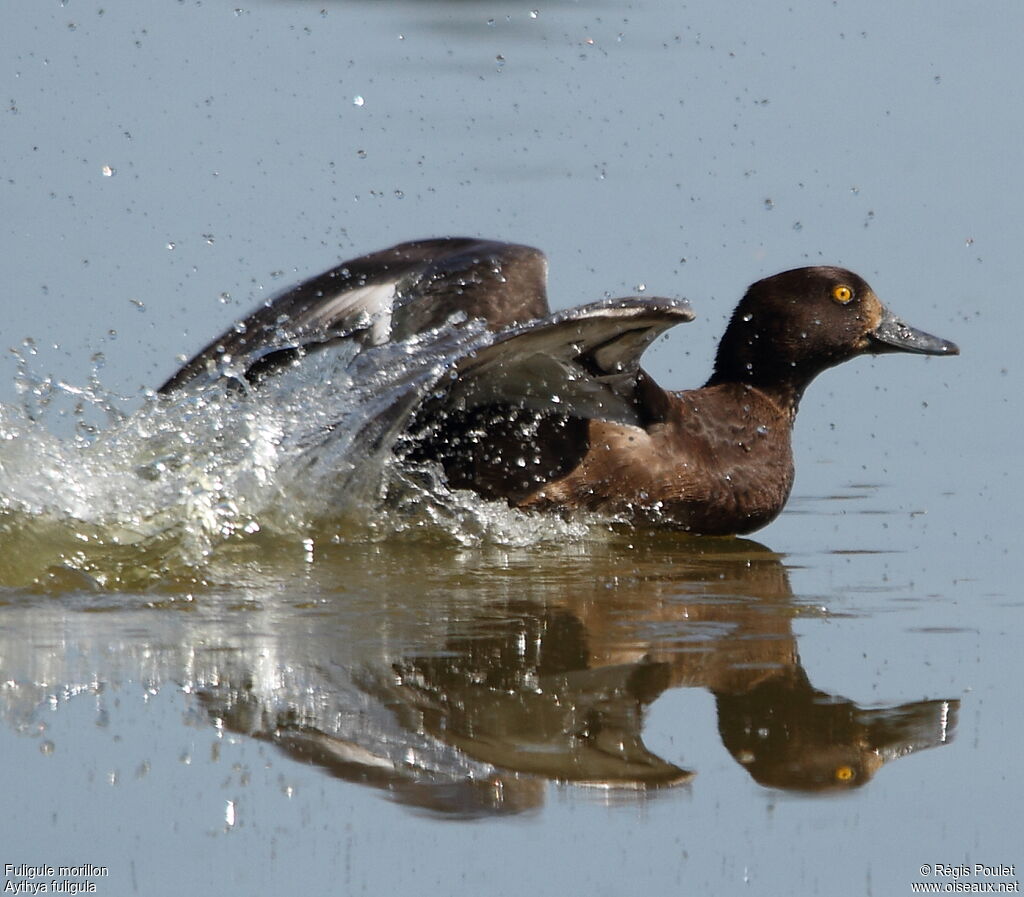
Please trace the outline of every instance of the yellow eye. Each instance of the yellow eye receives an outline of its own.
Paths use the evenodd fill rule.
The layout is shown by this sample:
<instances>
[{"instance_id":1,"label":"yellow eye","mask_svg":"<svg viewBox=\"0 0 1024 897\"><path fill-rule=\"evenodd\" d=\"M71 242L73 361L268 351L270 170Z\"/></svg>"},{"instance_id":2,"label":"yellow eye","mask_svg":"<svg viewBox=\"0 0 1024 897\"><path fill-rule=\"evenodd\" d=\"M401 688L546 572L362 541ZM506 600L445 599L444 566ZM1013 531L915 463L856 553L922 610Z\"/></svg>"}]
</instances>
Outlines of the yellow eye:
<instances>
[{"instance_id":1,"label":"yellow eye","mask_svg":"<svg viewBox=\"0 0 1024 897\"><path fill-rule=\"evenodd\" d=\"M833 299L841 304L848 304L853 298L853 292L851 288L846 285L842 284L834 287L832 291L832 295Z\"/></svg>"},{"instance_id":2,"label":"yellow eye","mask_svg":"<svg viewBox=\"0 0 1024 897\"><path fill-rule=\"evenodd\" d=\"M854 771L851 766L843 765L836 768L834 773L836 781L843 782L851 781L854 777ZM833 292L834 296L842 288L837 288ZM848 293L849 292L848 288L846 288Z\"/></svg>"}]
</instances>

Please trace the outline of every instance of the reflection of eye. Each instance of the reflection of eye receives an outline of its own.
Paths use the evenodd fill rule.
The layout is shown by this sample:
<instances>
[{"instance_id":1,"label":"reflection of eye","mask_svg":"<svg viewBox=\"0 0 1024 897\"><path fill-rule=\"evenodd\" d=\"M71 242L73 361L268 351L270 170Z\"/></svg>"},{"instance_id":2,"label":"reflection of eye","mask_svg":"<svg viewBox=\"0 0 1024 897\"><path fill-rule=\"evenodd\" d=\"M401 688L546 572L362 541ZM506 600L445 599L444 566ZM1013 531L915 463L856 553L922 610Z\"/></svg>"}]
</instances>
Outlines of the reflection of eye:
<instances>
[{"instance_id":1,"label":"reflection of eye","mask_svg":"<svg viewBox=\"0 0 1024 897\"><path fill-rule=\"evenodd\" d=\"M854 770L849 765L844 765L836 768L834 773L836 781L843 782L850 782L854 777ZM841 289L846 289L849 294L848 288L839 287L834 291L834 295ZM837 300L840 297L836 296Z\"/></svg>"},{"instance_id":2,"label":"reflection of eye","mask_svg":"<svg viewBox=\"0 0 1024 897\"><path fill-rule=\"evenodd\" d=\"M853 292L851 288L845 285L836 285L832 291L832 297L838 302L842 304L848 304L853 298Z\"/></svg>"}]
</instances>

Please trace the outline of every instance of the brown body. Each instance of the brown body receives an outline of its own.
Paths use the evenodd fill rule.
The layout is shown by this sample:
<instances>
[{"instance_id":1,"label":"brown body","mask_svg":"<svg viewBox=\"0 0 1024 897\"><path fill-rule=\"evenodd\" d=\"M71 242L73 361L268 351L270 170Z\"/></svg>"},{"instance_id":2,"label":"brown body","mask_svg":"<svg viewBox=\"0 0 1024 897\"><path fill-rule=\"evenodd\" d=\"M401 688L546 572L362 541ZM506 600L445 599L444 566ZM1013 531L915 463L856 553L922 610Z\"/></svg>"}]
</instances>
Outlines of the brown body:
<instances>
[{"instance_id":1,"label":"brown body","mask_svg":"<svg viewBox=\"0 0 1024 897\"><path fill-rule=\"evenodd\" d=\"M725 384L669 394L673 400L664 419L645 428L595 420L589 421L589 450L571 473L544 485L520 503L525 508L577 508L675 526L705 534L747 533L766 525L779 514L790 493L794 475L790 436L791 416L761 391L742 384Z\"/></svg>"}]
</instances>

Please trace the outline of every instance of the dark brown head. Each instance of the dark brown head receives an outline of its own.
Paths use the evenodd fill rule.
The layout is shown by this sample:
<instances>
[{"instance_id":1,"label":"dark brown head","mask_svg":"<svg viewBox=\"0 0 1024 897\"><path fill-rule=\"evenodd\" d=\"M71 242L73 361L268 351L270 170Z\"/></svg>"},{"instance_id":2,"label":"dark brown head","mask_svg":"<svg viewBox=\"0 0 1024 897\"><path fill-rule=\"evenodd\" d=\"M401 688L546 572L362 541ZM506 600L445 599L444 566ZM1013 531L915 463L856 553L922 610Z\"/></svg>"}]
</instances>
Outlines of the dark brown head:
<instances>
[{"instance_id":1,"label":"dark brown head","mask_svg":"<svg viewBox=\"0 0 1024 897\"><path fill-rule=\"evenodd\" d=\"M915 329L891 315L861 276L842 268L822 266L790 270L754 283L749 289L735 311L718 348L715 371L708 385L726 382L742 382L770 389L783 389L795 405L807 384L822 370L862 354L877 354L897 351L935 355L958 355L957 345Z\"/></svg>"}]
</instances>

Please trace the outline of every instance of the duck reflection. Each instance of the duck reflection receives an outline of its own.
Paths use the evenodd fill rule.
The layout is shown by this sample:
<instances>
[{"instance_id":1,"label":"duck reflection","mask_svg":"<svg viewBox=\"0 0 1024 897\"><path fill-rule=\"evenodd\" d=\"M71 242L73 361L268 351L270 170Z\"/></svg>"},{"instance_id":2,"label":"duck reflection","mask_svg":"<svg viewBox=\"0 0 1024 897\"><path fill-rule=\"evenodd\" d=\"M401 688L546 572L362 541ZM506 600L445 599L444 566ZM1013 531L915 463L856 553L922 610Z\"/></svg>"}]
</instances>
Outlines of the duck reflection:
<instances>
[{"instance_id":1,"label":"duck reflection","mask_svg":"<svg viewBox=\"0 0 1024 897\"><path fill-rule=\"evenodd\" d=\"M951 740L959 702L932 700L866 709L843 697L814 689L800 663L791 622L807 609L794 600L781 558L755 542L732 540L695 540L690 552L672 551L672 568L638 565L630 577L614 576L598 557L590 556L591 578L548 571L530 583L509 576L508 591L521 593L475 604L453 594L441 632L432 629L432 638L348 667L340 665L326 640L299 664L290 662L279 669L274 688L261 687L257 671L220 664L214 683L198 690L206 710L221 726L266 741L343 779L383 788L402 803L446 814L471 815L518 812L540 805L548 779L650 795L690 781L696 773L649 751L642 738L645 710L669 688L704 688L716 697L719 737L734 759L762 786L813 792L856 788L869 781L885 762Z\"/></svg>"}]
</instances>

